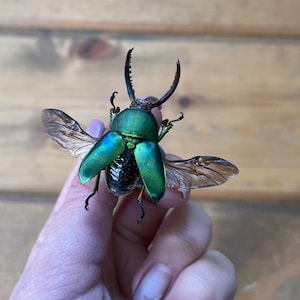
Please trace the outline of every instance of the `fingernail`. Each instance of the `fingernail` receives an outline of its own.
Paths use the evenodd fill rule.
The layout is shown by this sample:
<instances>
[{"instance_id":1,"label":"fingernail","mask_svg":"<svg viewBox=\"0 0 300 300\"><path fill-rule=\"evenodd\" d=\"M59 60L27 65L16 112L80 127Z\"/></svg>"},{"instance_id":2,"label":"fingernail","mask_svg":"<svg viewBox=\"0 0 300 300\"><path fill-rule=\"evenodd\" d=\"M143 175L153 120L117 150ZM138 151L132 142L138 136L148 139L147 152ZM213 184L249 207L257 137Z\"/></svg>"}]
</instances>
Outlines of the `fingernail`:
<instances>
[{"instance_id":1,"label":"fingernail","mask_svg":"<svg viewBox=\"0 0 300 300\"><path fill-rule=\"evenodd\" d=\"M134 293L134 300L140 300L144 299L155 300L162 299L163 296L171 280L171 273L170 269L166 266L161 264L157 264L149 270L139 285Z\"/></svg>"},{"instance_id":2,"label":"fingernail","mask_svg":"<svg viewBox=\"0 0 300 300\"><path fill-rule=\"evenodd\" d=\"M103 122L100 121L95 119L90 122L87 128L87 132L94 137L99 137L101 136L103 132L105 127L103 123Z\"/></svg>"}]
</instances>

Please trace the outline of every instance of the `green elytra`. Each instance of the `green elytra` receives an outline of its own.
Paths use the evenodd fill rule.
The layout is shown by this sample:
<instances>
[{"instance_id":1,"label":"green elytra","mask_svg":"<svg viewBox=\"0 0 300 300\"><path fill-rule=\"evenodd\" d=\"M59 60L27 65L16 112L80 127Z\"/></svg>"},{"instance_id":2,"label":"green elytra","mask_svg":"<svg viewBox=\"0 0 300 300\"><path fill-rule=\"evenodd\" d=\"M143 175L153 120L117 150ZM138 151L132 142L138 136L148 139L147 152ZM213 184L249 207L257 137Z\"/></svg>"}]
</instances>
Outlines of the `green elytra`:
<instances>
[{"instance_id":1,"label":"green elytra","mask_svg":"<svg viewBox=\"0 0 300 300\"><path fill-rule=\"evenodd\" d=\"M174 92L178 84L180 75L180 64L178 60L174 81L167 93L161 99L157 99L153 97L148 97L141 99L135 97L130 74L131 53L134 49L130 49L127 54L125 66L125 79L128 95L131 100L130 107L120 112L119 107L115 107L113 102L116 92L114 92L110 100L113 107L110 112L110 124L111 130L101 137L90 151L84 158L79 169L79 179L84 184L100 173L100 171L105 169L126 150L129 149L133 151L134 158L143 183L149 195L154 203L158 202L164 194L166 189L166 172L163 159L163 155L158 143L172 127L174 122L182 119L183 115L177 119L172 121L163 121L161 131L150 109L160 106L169 99Z\"/></svg>"}]
</instances>

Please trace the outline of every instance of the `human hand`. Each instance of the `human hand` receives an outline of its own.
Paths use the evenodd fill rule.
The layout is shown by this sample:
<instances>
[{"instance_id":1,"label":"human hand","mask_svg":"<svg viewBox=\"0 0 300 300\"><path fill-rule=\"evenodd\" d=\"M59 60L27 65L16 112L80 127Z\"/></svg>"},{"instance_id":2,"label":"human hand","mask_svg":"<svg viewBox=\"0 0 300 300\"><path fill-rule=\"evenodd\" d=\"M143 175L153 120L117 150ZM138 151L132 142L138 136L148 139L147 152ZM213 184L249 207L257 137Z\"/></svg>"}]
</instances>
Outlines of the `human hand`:
<instances>
[{"instance_id":1,"label":"human hand","mask_svg":"<svg viewBox=\"0 0 300 300\"><path fill-rule=\"evenodd\" d=\"M207 250L211 237L211 221L205 212L195 203L188 203L181 193L173 189L167 189L165 196L156 204L144 199L143 204L146 214L142 224L137 224L136 220L139 213L136 202L138 191L126 196L117 202L117 197L111 194L106 188L104 176L101 176L98 193L90 200L89 212L84 210L84 201L91 192L94 183L81 184L77 176L79 161L69 177L47 222L41 232L33 248L21 277L10 299L161 299L233 299L236 287L235 272L232 263L218 251ZM91 135L100 136L105 128L100 121L93 121L88 128ZM162 117L157 113L158 119Z\"/></svg>"}]
</instances>

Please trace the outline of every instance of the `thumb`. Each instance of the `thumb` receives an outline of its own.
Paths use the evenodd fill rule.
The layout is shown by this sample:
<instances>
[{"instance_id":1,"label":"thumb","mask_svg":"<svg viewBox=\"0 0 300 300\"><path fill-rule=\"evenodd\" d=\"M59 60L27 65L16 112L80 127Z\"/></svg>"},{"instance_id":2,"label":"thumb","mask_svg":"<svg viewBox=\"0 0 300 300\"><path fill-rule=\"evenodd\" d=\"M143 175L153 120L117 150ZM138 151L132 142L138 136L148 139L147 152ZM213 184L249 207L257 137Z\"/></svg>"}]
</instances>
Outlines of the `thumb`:
<instances>
[{"instance_id":1,"label":"thumb","mask_svg":"<svg viewBox=\"0 0 300 300\"><path fill-rule=\"evenodd\" d=\"M77 176L80 161L72 171L55 206L38 239L33 248L23 273L18 282L13 293L12 298L18 298L18 293L25 294L35 295L39 295L37 298L44 298L41 295L50 295L55 294L54 298L60 294L69 296L61 297L69 299L70 295L81 294L99 281L101 270L101 265L107 248L111 233L112 221L112 213L117 201L117 197L112 195L106 188L104 175L101 179L98 192L92 199L89 211L84 210L84 204L85 200L92 191L93 187L93 182L83 186ZM94 124L94 129L98 130L98 133L102 132L101 126L104 128L100 123Z\"/></svg>"}]
</instances>

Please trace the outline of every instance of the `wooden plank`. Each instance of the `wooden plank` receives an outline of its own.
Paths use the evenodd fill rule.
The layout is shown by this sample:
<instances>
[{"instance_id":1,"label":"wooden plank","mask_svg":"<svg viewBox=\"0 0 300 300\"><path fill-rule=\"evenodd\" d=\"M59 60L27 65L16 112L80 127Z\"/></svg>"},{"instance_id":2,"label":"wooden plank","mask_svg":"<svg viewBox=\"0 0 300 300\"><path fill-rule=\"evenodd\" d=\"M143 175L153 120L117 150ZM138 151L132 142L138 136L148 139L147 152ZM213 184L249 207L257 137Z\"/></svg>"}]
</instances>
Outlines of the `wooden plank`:
<instances>
[{"instance_id":1,"label":"wooden plank","mask_svg":"<svg viewBox=\"0 0 300 300\"><path fill-rule=\"evenodd\" d=\"M237 271L238 285L237 300L262 300L280 299L299 300L300 277L299 264L299 252L300 240L299 236L300 224L300 210L299 203L270 204L247 202L227 202L205 201L201 200L201 204L212 218L213 224L213 237L211 248L220 250L234 262ZM52 196L0 193L0 233L2 244L0 251L0 277L2 285L0 292L0 299L8 299L12 289L21 273L31 248L52 208L55 198Z\"/></svg>"},{"instance_id":2,"label":"wooden plank","mask_svg":"<svg viewBox=\"0 0 300 300\"><path fill-rule=\"evenodd\" d=\"M300 281L300 272L299 268L300 262L298 251L300 244L299 232L300 226L300 206L294 202L290 203L286 202L281 204L244 202L237 202L233 203L227 202L201 202L204 208L212 218L214 231L211 248L219 250L233 261L237 270L238 288L235 300L248 300L295 299L299 299L300 291L299 287Z\"/></svg>"},{"instance_id":3,"label":"wooden plank","mask_svg":"<svg viewBox=\"0 0 300 300\"><path fill-rule=\"evenodd\" d=\"M0 235L1 239L0 260L0 277L1 281L0 298L3 299L9 299L11 292L24 268L27 258L34 243L52 208L55 198L54 196L37 195L29 194L16 194L0 193Z\"/></svg>"},{"instance_id":4,"label":"wooden plank","mask_svg":"<svg viewBox=\"0 0 300 300\"><path fill-rule=\"evenodd\" d=\"M167 33L209 34L218 35L235 35L278 36L287 37L300 35L300 1L290 0L275 3L271 0L253 1L242 1L230 0L225 2L220 0L206 1L202 0L172 1L159 1L155 0L150 3L146 1L132 1L128 2L110 1L91 1L87 2L82 0L72 1L68 0L56 1L32 1L2 1L0 15L0 29L18 29L69 30L95 30L120 32Z\"/></svg>"},{"instance_id":5,"label":"wooden plank","mask_svg":"<svg viewBox=\"0 0 300 300\"><path fill-rule=\"evenodd\" d=\"M233 193L239 198L246 194L269 195L298 198L300 190L300 176L299 139L300 131L299 108L300 48L298 41L226 39L215 40L178 36L143 38L130 35L114 36L86 34L31 34L25 35L0 35L0 138L2 163L0 173L0 190L22 191L57 192L75 161L59 150L42 132L40 118L41 108L52 107L62 109L86 126L89 119L98 118L108 122L110 105L109 98L113 91L119 90L116 103L124 108L129 104L124 84L123 69L125 55L128 49L135 45L133 57L133 80L137 96L153 94L157 96L163 95L173 79L176 59L180 58L182 66L181 82L173 98L166 103L163 110L166 118L176 118L182 110L185 114L185 119L177 124L162 142L165 150L186 158L196 155L216 155L227 159L238 165L240 173L236 179L220 188L199 190L195 195L201 197L231 197Z\"/></svg>"}]
</instances>

